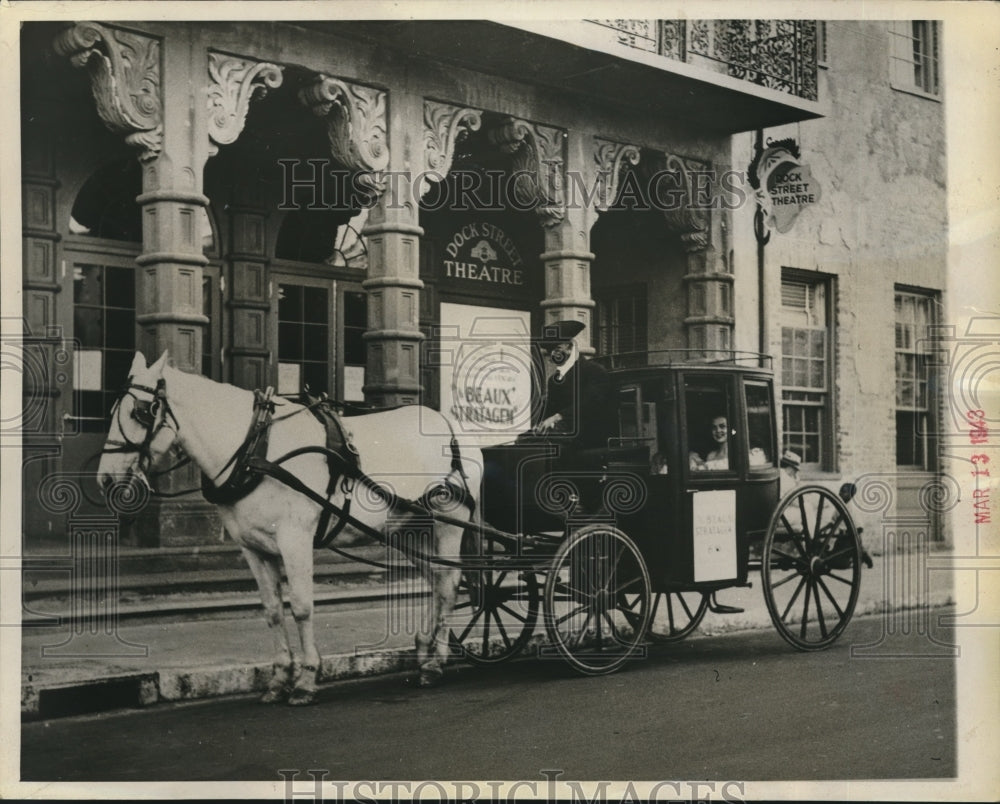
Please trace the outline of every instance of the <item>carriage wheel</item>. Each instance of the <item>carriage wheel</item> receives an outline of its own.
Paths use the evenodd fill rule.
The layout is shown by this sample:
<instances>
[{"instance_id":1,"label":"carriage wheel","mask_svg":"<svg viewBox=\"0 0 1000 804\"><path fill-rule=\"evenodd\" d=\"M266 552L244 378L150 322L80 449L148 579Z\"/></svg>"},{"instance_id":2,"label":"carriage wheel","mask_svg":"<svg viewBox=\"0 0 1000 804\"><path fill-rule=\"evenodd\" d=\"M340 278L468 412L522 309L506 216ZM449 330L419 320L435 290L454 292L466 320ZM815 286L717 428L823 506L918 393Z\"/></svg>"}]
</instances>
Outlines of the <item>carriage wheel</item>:
<instances>
[{"instance_id":1,"label":"carriage wheel","mask_svg":"<svg viewBox=\"0 0 1000 804\"><path fill-rule=\"evenodd\" d=\"M647 635L650 640L657 642L671 642L680 641L695 631L707 612L711 593L685 591L657 593L653 600Z\"/></svg>"},{"instance_id":2,"label":"carriage wheel","mask_svg":"<svg viewBox=\"0 0 1000 804\"><path fill-rule=\"evenodd\" d=\"M804 486L796 489L781 500L770 521L763 547L761 571L765 601L773 623L781 637L798 649L807 651L823 649L833 643L848 625L856 605L861 582L861 547L858 532L844 503L830 491L820 486Z\"/></svg>"},{"instance_id":3,"label":"carriage wheel","mask_svg":"<svg viewBox=\"0 0 1000 804\"><path fill-rule=\"evenodd\" d=\"M502 569L485 569L481 570L463 570L459 584L457 601L451 617L452 626L450 637L451 648L472 664L491 665L506 661L521 652L532 636L537 621L540 595L538 582L534 572ZM491 540L487 540L487 551L484 555L503 556L503 547Z\"/></svg>"},{"instance_id":4,"label":"carriage wheel","mask_svg":"<svg viewBox=\"0 0 1000 804\"><path fill-rule=\"evenodd\" d=\"M584 674L605 674L616 670L641 649L650 614L650 580L644 559L633 541L618 529L603 525L590 525L574 533L561 543L547 575L544 594L544 621L551 645L539 650L542 657L559 655Z\"/></svg>"}]
</instances>

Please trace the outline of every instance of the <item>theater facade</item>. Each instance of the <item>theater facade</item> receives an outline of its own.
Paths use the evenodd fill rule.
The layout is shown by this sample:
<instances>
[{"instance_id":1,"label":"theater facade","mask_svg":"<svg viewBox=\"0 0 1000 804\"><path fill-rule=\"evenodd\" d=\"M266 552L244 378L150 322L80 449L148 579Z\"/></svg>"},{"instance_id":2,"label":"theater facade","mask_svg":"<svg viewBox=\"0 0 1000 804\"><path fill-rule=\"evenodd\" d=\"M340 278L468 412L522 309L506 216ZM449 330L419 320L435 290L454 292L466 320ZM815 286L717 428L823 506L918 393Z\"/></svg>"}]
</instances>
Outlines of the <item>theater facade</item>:
<instances>
[{"instance_id":1,"label":"theater facade","mask_svg":"<svg viewBox=\"0 0 1000 804\"><path fill-rule=\"evenodd\" d=\"M504 437L523 429L532 402L526 339L546 322L569 318L584 321L583 352L597 355L680 348L705 357L736 349L775 354L786 446L804 453L807 469L829 481L869 468L894 469L892 450L922 408L925 435L934 410L916 376L922 353L916 345L893 346L892 321L923 325L943 290L944 256L929 255L911 282L905 255L885 262L878 279L890 289L871 348L888 372L857 377L853 345L868 338L870 321L853 323L853 303L865 304L864 243L847 264L837 235L872 199L838 197L838 187L863 170L837 155L851 93L872 77L845 62L843 83L826 57L827 26L804 20L569 20L557 26L483 21L28 23L22 29L23 316L31 368L25 372L24 519L26 543L65 536L68 518L101 513L90 478L111 409L137 348L152 361L166 349L177 367L249 389L269 387L293 397L305 386L339 399L379 406L421 403L443 410L469 437ZM220 531L208 505L198 495L154 501L122 525L121 538L136 547L165 548L219 541ZM764 246L749 166L779 134L795 140L797 169L770 198L798 219L790 237ZM876 435L841 412L859 387L883 402L889 431ZM913 91L892 114L911 119L923 151L937 149L936 109L907 110ZM889 130L867 141L890 166L900 159ZM197 485L197 477L183 469L160 481L167 492ZM907 460L933 471L933 445L910 445ZM830 29L845 47L871 34L860 24ZM887 87L894 43L889 29L877 28ZM943 209L943 179L931 182L930 219ZM60 493L63 482L81 490L68 505ZM907 391L892 378L911 370Z\"/></svg>"}]
</instances>

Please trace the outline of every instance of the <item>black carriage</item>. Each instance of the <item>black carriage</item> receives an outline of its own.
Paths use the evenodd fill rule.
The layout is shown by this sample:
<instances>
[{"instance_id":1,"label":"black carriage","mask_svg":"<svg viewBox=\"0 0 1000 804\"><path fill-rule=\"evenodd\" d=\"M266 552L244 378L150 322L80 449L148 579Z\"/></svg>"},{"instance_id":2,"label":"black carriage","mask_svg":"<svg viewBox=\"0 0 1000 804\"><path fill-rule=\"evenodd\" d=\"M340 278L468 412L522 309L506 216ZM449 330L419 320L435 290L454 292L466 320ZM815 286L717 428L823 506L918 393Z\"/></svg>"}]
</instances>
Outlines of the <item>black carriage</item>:
<instances>
[{"instance_id":1,"label":"black carriage","mask_svg":"<svg viewBox=\"0 0 1000 804\"><path fill-rule=\"evenodd\" d=\"M539 651L564 658L583 673L604 673L616 670L650 642L680 640L694 631L710 607L719 613L733 610L715 601L718 590L747 584L751 572L760 571L765 602L778 633L798 650L819 650L838 639L853 614L859 592L862 554L858 531L843 499L820 485L797 485L782 496L772 374L767 356L728 352L714 360L688 361L689 354L672 350L604 358L617 395L616 432L600 450L569 451L554 441L527 439L483 450L486 467L482 503L486 527L466 535L461 589L452 629L452 643L469 661L486 664L506 660L531 643L540 619L549 638Z\"/></svg>"}]
</instances>

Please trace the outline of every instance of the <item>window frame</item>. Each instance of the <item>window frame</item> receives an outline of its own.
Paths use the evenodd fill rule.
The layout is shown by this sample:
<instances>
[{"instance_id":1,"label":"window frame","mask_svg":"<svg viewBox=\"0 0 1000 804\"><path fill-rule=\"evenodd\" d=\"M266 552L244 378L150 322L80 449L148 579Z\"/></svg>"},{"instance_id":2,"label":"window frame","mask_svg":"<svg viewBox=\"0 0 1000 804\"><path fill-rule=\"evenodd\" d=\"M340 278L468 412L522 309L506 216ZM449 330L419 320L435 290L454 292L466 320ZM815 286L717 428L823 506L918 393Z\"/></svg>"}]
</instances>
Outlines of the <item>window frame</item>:
<instances>
[{"instance_id":1,"label":"window frame","mask_svg":"<svg viewBox=\"0 0 1000 804\"><path fill-rule=\"evenodd\" d=\"M941 26L939 20L891 20L886 27L889 39L889 84L892 89L941 103L943 83L941 52ZM903 42L920 42L927 53L925 64L933 70L932 82L934 86L930 89L917 83L916 77L903 76L903 65L910 65L911 70L918 65L909 49L904 47ZM914 37L912 27L914 23L926 23L927 40L921 40Z\"/></svg>"},{"instance_id":2,"label":"window frame","mask_svg":"<svg viewBox=\"0 0 1000 804\"><path fill-rule=\"evenodd\" d=\"M822 287L824 292L822 307L824 326L802 327L789 321L794 309L785 306L779 297L778 316L780 339L779 350L781 361L778 379L780 394L776 399L776 405L780 406L778 445L777 449L782 453L788 449L801 453L803 473L819 474L836 473L839 463L835 448L836 440L836 385L835 380L837 327L835 318L836 276L784 266L780 278L782 288L787 283L805 284L809 288ZM785 327L824 331L823 388L786 385L784 373L784 332ZM818 411L818 436L819 461L808 461L801 447L787 443L789 415L793 409ZM816 401L794 397L797 395L813 394L821 398Z\"/></svg>"},{"instance_id":3,"label":"window frame","mask_svg":"<svg viewBox=\"0 0 1000 804\"><path fill-rule=\"evenodd\" d=\"M337 296L339 281L328 274L324 275L314 264L305 264L310 270L297 270L287 263L282 265L272 265L268 324L270 332L269 342L273 344L269 369L272 383L279 394L279 335L279 288L282 283L307 287L322 287L328 290L328 298L334 301L328 323L327 346L327 366L326 370L327 392L331 398L338 398L341 386L339 373L340 363L337 350L340 315ZM280 394L288 398L297 398L299 394L298 390L291 394Z\"/></svg>"},{"instance_id":4,"label":"window frame","mask_svg":"<svg viewBox=\"0 0 1000 804\"><path fill-rule=\"evenodd\" d=\"M940 430L940 379L934 366L934 342L939 318L938 312L941 302L940 291L896 284L894 288L893 304L894 318L893 378L895 467L901 471L934 471L938 468L937 435ZM922 335L914 330L912 341L908 348L900 348L896 333L901 322L896 311L896 306L899 298L909 298L926 304L926 332ZM916 357L913 381L919 385L923 374L924 392L924 405L900 405L898 386L900 379L898 371L900 354ZM922 435L922 461L918 463L899 463L900 428L899 421L900 414L912 415L919 420L914 422L914 436ZM917 348L922 342L928 344L922 349Z\"/></svg>"},{"instance_id":5,"label":"window frame","mask_svg":"<svg viewBox=\"0 0 1000 804\"><path fill-rule=\"evenodd\" d=\"M593 291L595 306L593 316L594 322L592 344L598 356L647 351L649 342L648 286L644 283L630 283L599 288ZM623 301L630 301L633 305L633 318L641 305L642 329L634 322L632 326L632 338L634 343L641 343L641 347L622 351L619 347L621 325L616 323L603 324L603 314L606 310L616 318L620 315L617 305ZM609 348L605 351L604 344L606 333L610 333L608 340Z\"/></svg>"}]
</instances>

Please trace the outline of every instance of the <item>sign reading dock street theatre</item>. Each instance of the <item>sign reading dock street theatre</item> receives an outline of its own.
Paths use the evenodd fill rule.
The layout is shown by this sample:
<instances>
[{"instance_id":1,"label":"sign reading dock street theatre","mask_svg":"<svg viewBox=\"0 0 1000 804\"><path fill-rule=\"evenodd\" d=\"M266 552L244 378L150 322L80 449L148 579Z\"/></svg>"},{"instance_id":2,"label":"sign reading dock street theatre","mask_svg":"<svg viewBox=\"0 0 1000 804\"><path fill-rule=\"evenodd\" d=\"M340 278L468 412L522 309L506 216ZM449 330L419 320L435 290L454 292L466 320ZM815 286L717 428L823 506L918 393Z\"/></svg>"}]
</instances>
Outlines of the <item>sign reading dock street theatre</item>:
<instances>
[{"instance_id":1,"label":"sign reading dock street theatre","mask_svg":"<svg viewBox=\"0 0 1000 804\"><path fill-rule=\"evenodd\" d=\"M512 238L500 227L488 222L479 221L467 223L455 232L445 247L445 257L443 261L443 275L445 279L466 284L477 292L489 288L500 289L523 288L525 284L525 267L521 256Z\"/></svg>"},{"instance_id":2,"label":"sign reading dock street theatre","mask_svg":"<svg viewBox=\"0 0 1000 804\"><path fill-rule=\"evenodd\" d=\"M802 209L819 201L822 192L819 184L813 177L809 166L801 164L799 150L794 140L787 139L771 143L757 155L750 166L750 181L756 192L756 197L765 223L780 233L785 233L790 230Z\"/></svg>"}]
</instances>

